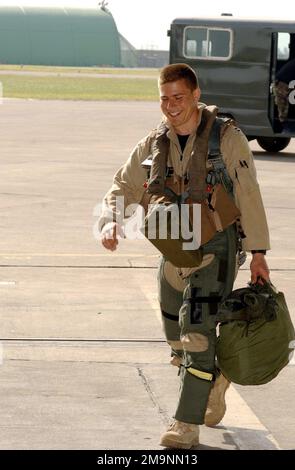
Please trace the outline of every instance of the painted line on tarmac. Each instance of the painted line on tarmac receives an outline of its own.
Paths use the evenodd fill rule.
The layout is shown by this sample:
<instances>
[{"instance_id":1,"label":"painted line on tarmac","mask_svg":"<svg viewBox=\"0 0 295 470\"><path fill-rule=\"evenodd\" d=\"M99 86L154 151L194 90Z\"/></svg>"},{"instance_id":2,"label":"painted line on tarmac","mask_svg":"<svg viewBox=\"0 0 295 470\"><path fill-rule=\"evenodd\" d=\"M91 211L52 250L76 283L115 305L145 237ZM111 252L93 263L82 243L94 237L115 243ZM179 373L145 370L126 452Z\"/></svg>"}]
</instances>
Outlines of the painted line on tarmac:
<instances>
[{"instance_id":1,"label":"painted line on tarmac","mask_svg":"<svg viewBox=\"0 0 295 470\"><path fill-rule=\"evenodd\" d=\"M14 254L8 253L0 253L0 255L7 258L28 257L43 257L41 256L50 257L92 257L90 258L99 257L114 257L114 255L117 257L122 257L131 258L137 257L156 258L160 257L157 255L145 255L141 254L123 253L118 253L105 253L101 254L85 253L18 253Z\"/></svg>"},{"instance_id":2,"label":"painted line on tarmac","mask_svg":"<svg viewBox=\"0 0 295 470\"><path fill-rule=\"evenodd\" d=\"M132 258L150 258L158 260L160 255L156 254L129 253L119 253L115 252L109 253L0 253L0 257L9 259L20 258L48 257L54 258L55 257L73 257L78 258L78 257L101 258L110 258L115 256L117 259L118 257L122 258L124 257L129 259ZM268 255L268 261L287 260L295 260L295 257L289 256L284 257L280 256L274 256ZM287 270L282 268L279 270ZM245 268L241 269L245 271Z\"/></svg>"},{"instance_id":3,"label":"painted line on tarmac","mask_svg":"<svg viewBox=\"0 0 295 470\"><path fill-rule=\"evenodd\" d=\"M110 253L51 253L6 253L0 252L0 257L2 256L7 258L38 257L43 257L41 256L50 257L89 257L93 258L98 257L104 257L108 258L115 257L127 257L125 258L142 257L159 259L159 254L152 254L132 253L126 252L128 253L118 253L115 251ZM293 259L291 258L285 258L288 259Z\"/></svg>"},{"instance_id":4,"label":"painted line on tarmac","mask_svg":"<svg viewBox=\"0 0 295 470\"><path fill-rule=\"evenodd\" d=\"M272 435L264 425L260 421L238 392L233 385L228 390L226 395L227 401L227 411L225 416L220 424L224 426L237 446L239 450L280 450L280 446ZM159 305L156 293L151 292L146 286L141 285L140 288L142 292L145 296L152 309L156 314L158 321L162 323Z\"/></svg>"}]
</instances>

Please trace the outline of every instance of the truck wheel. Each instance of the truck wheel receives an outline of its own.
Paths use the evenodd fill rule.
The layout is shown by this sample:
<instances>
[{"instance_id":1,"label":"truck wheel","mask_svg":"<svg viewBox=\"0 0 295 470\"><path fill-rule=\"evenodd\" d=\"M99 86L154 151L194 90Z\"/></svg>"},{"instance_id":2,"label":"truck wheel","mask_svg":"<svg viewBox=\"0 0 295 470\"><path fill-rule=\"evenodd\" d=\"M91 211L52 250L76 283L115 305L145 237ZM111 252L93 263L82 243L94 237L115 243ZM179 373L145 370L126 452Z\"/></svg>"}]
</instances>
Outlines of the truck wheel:
<instances>
[{"instance_id":1,"label":"truck wheel","mask_svg":"<svg viewBox=\"0 0 295 470\"><path fill-rule=\"evenodd\" d=\"M282 150L287 147L290 142L291 139L286 137L282 138L260 137L256 139L258 143L262 148L263 149L268 152L278 152Z\"/></svg>"}]
</instances>

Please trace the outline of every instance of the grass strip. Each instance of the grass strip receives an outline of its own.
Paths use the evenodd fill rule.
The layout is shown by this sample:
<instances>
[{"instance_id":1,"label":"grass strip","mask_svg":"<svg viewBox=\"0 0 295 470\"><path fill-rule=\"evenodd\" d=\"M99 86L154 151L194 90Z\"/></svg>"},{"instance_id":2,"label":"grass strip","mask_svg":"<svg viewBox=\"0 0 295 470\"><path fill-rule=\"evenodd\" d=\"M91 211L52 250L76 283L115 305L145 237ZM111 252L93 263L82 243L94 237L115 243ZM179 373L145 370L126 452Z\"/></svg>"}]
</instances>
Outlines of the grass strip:
<instances>
[{"instance_id":1,"label":"grass strip","mask_svg":"<svg viewBox=\"0 0 295 470\"><path fill-rule=\"evenodd\" d=\"M153 101L158 99L157 80L143 79L114 78L62 77L33 76L13 75L0 75L0 84L2 81L3 96L13 98L23 98L57 100L136 100Z\"/></svg>"},{"instance_id":2,"label":"grass strip","mask_svg":"<svg viewBox=\"0 0 295 470\"><path fill-rule=\"evenodd\" d=\"M94 67L65 67L51 66L17 65L12 65L0 64L0 71L29 71L34 72L57 73L85 73L89 74L91 73L95 74L134 75L146 75L158 77L159 69L153 68L116 68Z\"/></svg>"}]
</instances>

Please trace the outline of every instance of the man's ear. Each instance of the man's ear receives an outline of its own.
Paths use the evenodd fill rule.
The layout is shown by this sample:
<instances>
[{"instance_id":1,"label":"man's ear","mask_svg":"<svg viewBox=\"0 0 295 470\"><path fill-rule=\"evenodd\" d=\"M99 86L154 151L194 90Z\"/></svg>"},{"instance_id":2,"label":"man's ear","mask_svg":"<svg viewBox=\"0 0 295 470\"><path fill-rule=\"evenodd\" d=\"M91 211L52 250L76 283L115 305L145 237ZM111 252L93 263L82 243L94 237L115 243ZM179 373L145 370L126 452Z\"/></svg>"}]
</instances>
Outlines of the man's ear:
<instances>
[{"instance_id":1,"label":"man's ear","mask_svg":"<svg viewBox=\"0 0 295 470\"><path fill-rule=\"evenodd\" d=\"M201 91L199 87L195 89L193 93L194 97L196 101L200 101L199 100L201 96Z\"/></svg>"}]
</instances>

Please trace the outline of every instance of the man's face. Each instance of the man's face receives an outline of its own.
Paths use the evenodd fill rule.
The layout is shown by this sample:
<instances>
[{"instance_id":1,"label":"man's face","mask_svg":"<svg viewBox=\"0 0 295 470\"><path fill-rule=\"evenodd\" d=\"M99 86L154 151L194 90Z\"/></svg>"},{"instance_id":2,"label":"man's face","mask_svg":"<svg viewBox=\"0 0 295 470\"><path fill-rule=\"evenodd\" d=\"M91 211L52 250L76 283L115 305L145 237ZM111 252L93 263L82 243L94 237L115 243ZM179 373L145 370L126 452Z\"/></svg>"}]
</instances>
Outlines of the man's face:
<instances>
[{"instance_id":1,"label":"man's face","mask_svg":"<svg viewBox=\"0 0 295 470\"><path fill-rule=\"evenodd\" d=\"M159 86L161 110L175 130L180 133L186 132L189 133L193 130L198 112L197 106L200 95L200 89L191 90L184 79L173 82L166 83Z\"/></svg>"}]
</instances>

